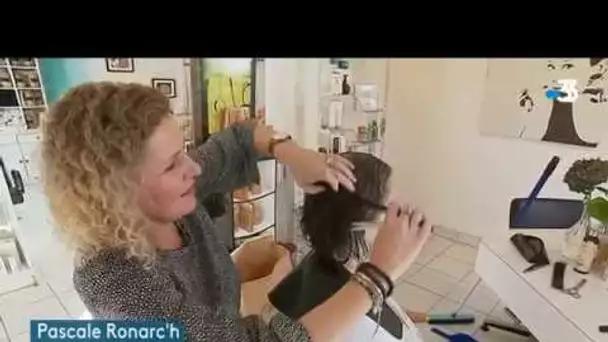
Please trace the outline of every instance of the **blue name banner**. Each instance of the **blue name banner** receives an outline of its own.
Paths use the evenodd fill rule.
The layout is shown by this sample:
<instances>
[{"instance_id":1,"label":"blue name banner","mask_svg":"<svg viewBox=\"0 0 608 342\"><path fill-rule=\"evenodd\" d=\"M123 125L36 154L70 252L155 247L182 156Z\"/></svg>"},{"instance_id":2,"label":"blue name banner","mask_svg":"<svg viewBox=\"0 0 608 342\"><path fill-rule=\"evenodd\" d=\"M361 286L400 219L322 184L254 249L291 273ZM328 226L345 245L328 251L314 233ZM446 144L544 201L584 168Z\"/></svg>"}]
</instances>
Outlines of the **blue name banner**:
<instances>
[{"instance_id":1,"label":"blue name banner","mask_svg":"<svg viewBox=\"0 0 608 342\"><path fill-rule=\"evenodd\" d=\"M132 341L151 342L155 341L172 342L180 342L185 341L185 334L183 324L174 321L160 320L30 320L30 342L70 341L90 341L119 342Z\"/></svg>"}]
</instances>

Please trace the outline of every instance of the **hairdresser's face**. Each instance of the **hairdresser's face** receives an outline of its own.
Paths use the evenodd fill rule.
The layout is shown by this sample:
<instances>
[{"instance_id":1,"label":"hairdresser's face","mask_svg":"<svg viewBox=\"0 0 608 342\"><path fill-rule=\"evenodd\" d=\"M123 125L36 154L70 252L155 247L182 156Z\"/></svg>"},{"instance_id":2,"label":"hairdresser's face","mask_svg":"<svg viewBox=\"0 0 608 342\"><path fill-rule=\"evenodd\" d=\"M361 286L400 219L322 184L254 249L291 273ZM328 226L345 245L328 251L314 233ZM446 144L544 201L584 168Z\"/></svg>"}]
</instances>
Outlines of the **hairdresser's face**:
<instances>
[{"instance_id":1,"label":"hairdresser's face","mask_svg":"<svg viewBox=\"0 0 608 342\"><path fill-rule=\"evenodd\" d=\"M196 205L195 190L195 179L201 172L199 165L185 154L182 135L176 121L168 116L158 127L148 141L141 173L140 204L145 214L152 219L159 222L172 222L193 211Z\"/></svg>"}]
</instances>

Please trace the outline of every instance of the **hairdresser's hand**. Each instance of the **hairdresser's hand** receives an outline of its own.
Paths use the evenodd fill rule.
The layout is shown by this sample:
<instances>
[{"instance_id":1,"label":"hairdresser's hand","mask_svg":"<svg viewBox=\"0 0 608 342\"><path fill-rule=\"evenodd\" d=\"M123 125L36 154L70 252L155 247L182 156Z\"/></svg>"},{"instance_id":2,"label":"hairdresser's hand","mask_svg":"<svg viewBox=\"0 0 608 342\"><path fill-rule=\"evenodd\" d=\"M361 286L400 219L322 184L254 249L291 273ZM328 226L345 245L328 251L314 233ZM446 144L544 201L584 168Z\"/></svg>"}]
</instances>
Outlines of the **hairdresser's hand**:
<instances>
[{"instance_id":1,"label":"hairdresser's hand","mask_svg":"<svg viewBox=\"0 0 608 342\"><path fill-rule=\"evenodd\" d=\"M416 209L406 205L400 205L396 203L390 203L387 211L385 220L379 230L373 245L370 261L382 270L394 281L401 277L410 266L420 252L423 246L430 234L432 225L421 212ZM401 215L398 214L401 207Z\"/></svg>"},{"instance_id":2,"label":"hairdresser's hand","mask_svg":"<svg viewBox=\"0 0 608 342\"><path fill-rule=\"evenodd\" d=\"M277 158L279 161L289 166L296 182L306 193L317 193L326 189L313 184L317 182L323 182L328 183L336 192L340 184L351 191L355 190L354 184L356 181L352 171L354 167L352 163L346 159L338 155L328 155L316 152L312 150L302 148L291 142L287 142L277 146L275 150Z\"/></svg>"}]
</instances>

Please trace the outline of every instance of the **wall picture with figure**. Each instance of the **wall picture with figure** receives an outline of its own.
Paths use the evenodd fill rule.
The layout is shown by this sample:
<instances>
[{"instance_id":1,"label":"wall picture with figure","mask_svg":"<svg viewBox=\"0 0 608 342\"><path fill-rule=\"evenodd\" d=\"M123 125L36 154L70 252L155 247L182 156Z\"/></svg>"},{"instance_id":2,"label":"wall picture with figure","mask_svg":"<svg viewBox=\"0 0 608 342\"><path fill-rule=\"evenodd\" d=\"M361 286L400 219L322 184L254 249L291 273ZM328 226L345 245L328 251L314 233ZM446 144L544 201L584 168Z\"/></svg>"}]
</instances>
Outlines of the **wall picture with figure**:
<instances>
[{"instance_id":1,"label":"wall picture with figure","mask_svg":"<svg viewBox=\"0 0 608 342\"><path fill-rule=\"evenodd\" d=\"M480 131L484 134L511 137L530 140L559 143L592 148L596 147L608 129L608 58L549 58L523 59L489 59L483 104L480 119Z\"/></svg>"}]
</instances>

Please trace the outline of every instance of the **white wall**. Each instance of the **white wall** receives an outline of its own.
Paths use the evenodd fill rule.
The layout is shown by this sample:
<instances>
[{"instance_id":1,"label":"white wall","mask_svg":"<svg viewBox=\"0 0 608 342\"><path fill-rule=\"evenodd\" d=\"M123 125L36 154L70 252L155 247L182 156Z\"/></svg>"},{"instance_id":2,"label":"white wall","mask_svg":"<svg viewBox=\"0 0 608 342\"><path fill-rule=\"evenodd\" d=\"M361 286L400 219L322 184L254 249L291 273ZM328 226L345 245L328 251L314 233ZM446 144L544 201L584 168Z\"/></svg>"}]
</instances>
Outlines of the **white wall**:
<instances>
[{"instance_id":1,"label":"white wall","mask_svg":"<svg viewBox=\"0 0 608 342\"><path fill-rule=\"evenodd\" d=\"M386 94L388 63L389 59L367 59L361 58L359 59L349 59L350 67L352 75L352 84L372 83L378 86L380 104L384 103Z\"/></svg>"},{"instance_id":2,"label":"white wall","mask_svg":"<svg viewBox=\"0 0 608 342\"><path fill-rule=\"evenodd\" d=\"M79 59L79 63L85 63L86 72L88 73L87 78L96 81L108 81L135 82L147 85L151 85L151 78L170 78L176 80L176 97L170 100L172 106L175 113L190 113L190 83L189 66L185 66L185 59L181 58L134 58L135 70L133 73L125 73L107 72L104 58L89 58L87 59Z\"/></svg>"},{"instance_id":3,"label":"white wall","mask_svg":"<svg viewBox=\"0 0 608 342\"><path fill-rule=\"evenodd\" d=\"M265 59L264 69L265 85L264 89L266 109L266 120L268 124L273 125L276 129L288 132L297 138L296 121L296 96L297 70L297 64L296 59L273 58Z\"/></svg>"},{"instance_id":4,"label":"white wall","mask_svg":"<svg viewBox=\"0 0 608 342\"><path fill-rule=\"evenodd\" d=\"M508 209L511 198L527 196L551 157L558 154L562 159L556 170L541 193L541 197L553 197L576 198L562 181L564 174L573 161L583 156L607 156L608 144L604 143L596 149L587 149L558 144L524 141L506 138L481 136L478 131L477 123L482 100L486 67L486 59L391 59L389 63L388 110L385 156L394 168L394 184L400 193L426 210L435 222L449 228L476 235L508 230ZM608 141L608 133L604 141Z\"/></svg>"}]
</instances>

